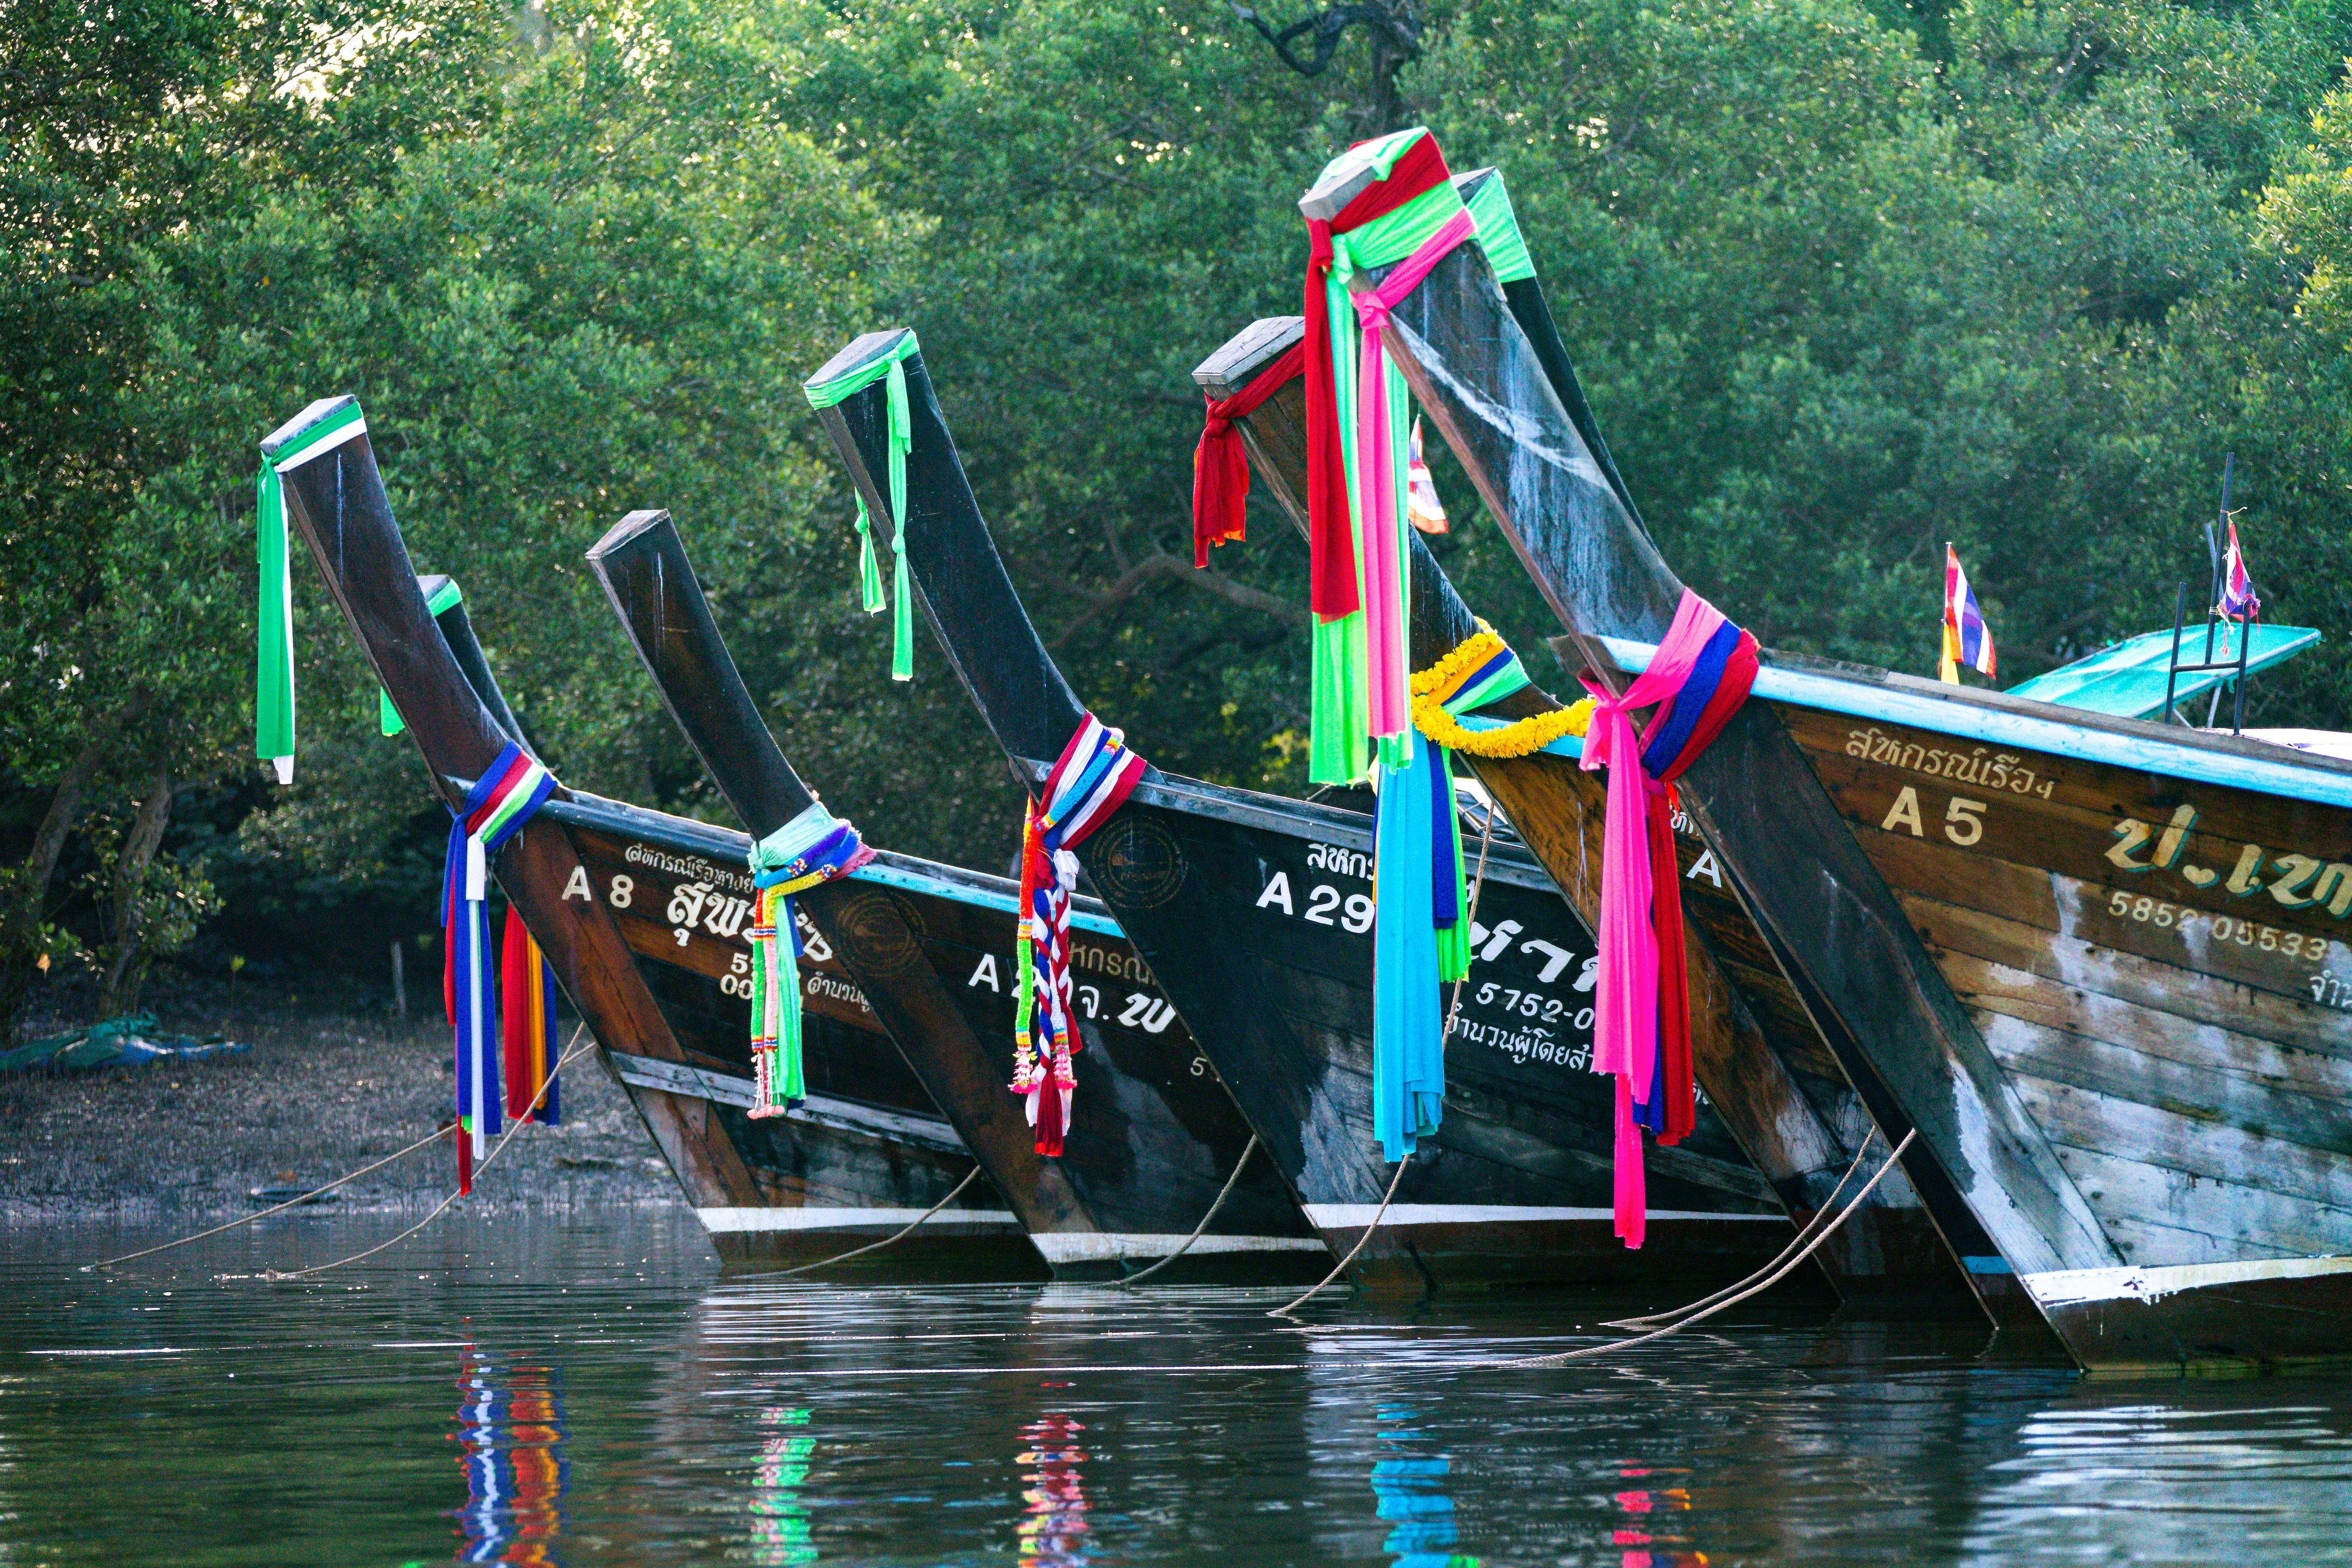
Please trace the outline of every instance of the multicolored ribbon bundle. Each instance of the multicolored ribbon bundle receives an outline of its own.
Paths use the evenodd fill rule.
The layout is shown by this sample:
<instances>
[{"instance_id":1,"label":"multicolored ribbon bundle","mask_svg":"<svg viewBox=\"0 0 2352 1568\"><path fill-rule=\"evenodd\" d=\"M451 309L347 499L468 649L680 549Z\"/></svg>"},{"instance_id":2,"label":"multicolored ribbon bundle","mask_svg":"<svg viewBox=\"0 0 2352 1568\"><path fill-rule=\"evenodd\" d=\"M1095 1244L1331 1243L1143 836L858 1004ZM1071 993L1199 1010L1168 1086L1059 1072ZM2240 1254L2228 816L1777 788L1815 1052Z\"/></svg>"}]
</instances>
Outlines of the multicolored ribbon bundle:
<instances>
[{"instance_id":1,"label":"multicolored ribbon bundle","mask_svg":"<svg viewBox=\"0 0 2352 1568\"><path fill-rule=\"evenodd\" d=\"M460 1192L469 1192L473 1163L487 1152L488 1138L501 1131L499 997L500 963L492 947L487 911L488 863L544 804L557 782L544 767L509 742L455 811L446 858L442 908L445 945L445 1001L455 1035L456 1107L460 1131L457 1142ZM530 997L509 993L505 1003L509 1013L532 1006Z\"/></svg>"},{"instance_id":2,"label":"multicolored ribbon bundle","mask_svg":"<svg viewBox=\"0 0 2352 1568\"><path fill-rule=\"evenodd\" d=\"M757 1119L783 1114L804 1100L802 1034L803 996L797 960L803 951L792 896L817 884L848 876L875 857L854 828L814 801L803 811L754 846L748 857L756 891L754 922L748 932L753 950L751 1025L754 1088L751 1117Z\"/></svg>"},{"instance_id":3,"label":"multicolored ribbon bundle","mask_svg":"<svg viewBox=\"0 0 2352 1568\"><path fill-rule=\"evenodd\" d=\"M1383 331L1389 314L1449 252L1478 233L1433 135L1417 127L1359 144L1325 169L1318 187L1370 173L1371 182L1329 221L1309 218L1310 257L1305 293L1311 606L1315 615L1309 777L1316 783L1344 784L1363 777L1374 741L1386 771L1407 772L1413 763L1407 641L1410 453L1396 433L1407 429L1410 401L1402 378L1386 360ZM1383 266L1391 269L1376 287L1365 274ZM1354 354L1337 352L1342 342L1353 342Z\"/></svg>"},{"instance_id":4,"label":"multicolored ribbon bundle","mask_svg":"<svg viewBox=\"0 0 2352 1568\"><path fill-rule=\"evenodd\" d=\"M1250 479L1246 452L1233 422L1255 411L1273 394L1304 371L1306 349L1302 341L1274 361L1240 391L1222 400L1204 398L1207 417L1196 451L1193 499L1196 568L1206 568L1211 547L1245 538L1245 503Z\"/></svg>"},{"instance_id":5,"label":"multicolored ribbon bundle","mask_svg":"<svg viewBox=\"0 0 2352 1568\"><path fill-rule=\"evenodd\" d=\"M296 707L289 537L280 475L367 432L360 405L350 403L334 409L281 447L274 458L265 458L257 480L257 550L259 577L256 695L257 757L271 763L278 784L291 784L295 751Z\"/></svg>"},{"instance_id":6,"label":"multicolored ribbon bundle","mask_svg":"<svg viewBox=\"0 0 2352 1568\"><path fill-rule=\"evenodd\" d=\"M893 524L895 614L893 626L892 679L908 681L912 677L913 646L909 574L906 552L907 460L911 446L911 425L905 362L920 352L916 336L910 330L885 354L835 380L803 388L813 408L830 408L887 376L887 476ZM861 605L867 614L881 612L886 604L866 504L862 490L858 493L856 530L860 537Z\"/></svg>"},{"instance_id":7,"label":"multicolored ribbon bundle","mask_svg":"<svg viewBox=\"0 0 2352 1568\"><path fill-rule=\"evenodd\" d=\"M558 1126L561 1121L560 1089L556 1080L560 1047L554 1037L555 989L551 969L519 912L509 906L503 926L500 961L502 1038L506 1113L509 1120Z\"/></svg>"},{"instance_id":8,"label":"multicolored ribbon bundle","mask_svg":"<svg viewBox=\"0 0 2352 1568\"><path fill-rule=\"evenodd\" d=\"M1015 1069L1011 1089L1025 1099L1038 1153L1060 1155L1075 1098L1074 1056L1082 1047L1071 1015L1070 904L1080 868L1074 849L1105 823L1131 793L1146 769L1144 759L1125 745L1123 731L1107 727L1089 712L1026 809L1024 837L1016 969Z\"/></svg>"},{"instance_id":9,"label":"multicolored ribbon bundle","mask_svg":"<svg viewBox=\"0 0 2352 1568\"><path fill-rule=\"evenodd\" d=\"M1695 1118L1680 886L1673 839L1674 782L1704 752L1745 701L1759 669L1756 639L1686 588L1672 625L1646 669L1620 698L1591 673L1581 679L1595 701L1580 764L1587 770L1608 767L1593 1068L1616 1077L1615 1231L1631 1248L1642 1246L1646 1228L1641 1128L1670 1145L1690 1131ZM1631 712L1654 704L1657 709L1636 747Z\"/></svg>"}]
</instances>

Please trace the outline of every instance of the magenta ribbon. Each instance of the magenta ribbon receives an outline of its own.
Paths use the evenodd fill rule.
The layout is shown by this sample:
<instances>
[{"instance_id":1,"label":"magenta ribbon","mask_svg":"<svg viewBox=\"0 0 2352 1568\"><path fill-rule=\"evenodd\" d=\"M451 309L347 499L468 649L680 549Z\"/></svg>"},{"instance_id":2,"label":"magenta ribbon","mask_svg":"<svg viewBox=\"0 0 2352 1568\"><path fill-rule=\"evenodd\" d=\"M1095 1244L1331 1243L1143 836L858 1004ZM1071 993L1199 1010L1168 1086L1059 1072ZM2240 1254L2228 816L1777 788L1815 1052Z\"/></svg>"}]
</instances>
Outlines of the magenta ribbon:
<instances>
[{"instance_id":1,"label":"magenta ribbon","mask_svg":"<svg viewBox=\"0 0 2352 1568\"><path fill-rule=\"evenodd\" d=\"M1457 213L1373 289L1350 294L1360 329L1360 373L1357 392L1358 512L1363 522L1369 679L1369 729L1375 737L1407 733L1412 728L1412 708L1404 618L1400 610L1402 562L1395 527L1394 480L1386 383L1383 330L1392 309L1410 295L1441 259L1475 233L1475 224L1466 209Z\"/></svg>"},{"instance_id":2,"label":"magenta ribbon","mask_svg":"<svg viewBox=\"0 0 2352 1568\"><path fill-rule=\"evenodd\" d=\"M1652 916L1653 883L1647 826L1648 797L1665 787L1646 775L1632 714L1675 697L1725 617L1703 598L1686 590L1674 622L1646 668L1619 698L1591 673L1580 678L1596 702L1580 756L1584 771L1608 767L1592 1069L1617 1076L1614 1177L1615 1233L1631 1247L1641 1247L1645 1231L1645 1187L1640 1136L1631 1108L1649 1099L1658 1060L1658 948Z\"/></svg>"}]
</instances>

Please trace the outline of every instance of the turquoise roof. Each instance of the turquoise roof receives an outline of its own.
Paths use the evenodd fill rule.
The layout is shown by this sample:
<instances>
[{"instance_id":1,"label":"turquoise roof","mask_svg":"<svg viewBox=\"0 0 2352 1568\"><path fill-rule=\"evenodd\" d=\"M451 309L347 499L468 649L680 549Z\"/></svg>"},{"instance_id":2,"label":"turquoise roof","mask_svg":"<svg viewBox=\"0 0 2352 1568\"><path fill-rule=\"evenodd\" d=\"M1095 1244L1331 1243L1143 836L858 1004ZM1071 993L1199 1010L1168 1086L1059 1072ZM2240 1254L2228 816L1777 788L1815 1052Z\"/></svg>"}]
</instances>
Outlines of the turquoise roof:
<instances>
[{"instance_id":1,"label":"turquoise roof","mask_svg":"<svg viewBox=\"0 0 2352 1568\"><path fill-rule=\"evenodd\" d=\"M2136 636L2011 689L2008 694L2125 718L2161 719L2174 637L2169 629ZM2179 636L2182 663L2231 661L2232 670L2180 674L2174 688L2176 703L2208 692L2231 679L2243 628L2225 625L2218 630L2210 659L2206 657L2204 626L2184 628ZM2255 625L2246 667L2250 673L2271 667L2321 641L2321 633L2314 628Z\"/></svg>"}]
</instances>

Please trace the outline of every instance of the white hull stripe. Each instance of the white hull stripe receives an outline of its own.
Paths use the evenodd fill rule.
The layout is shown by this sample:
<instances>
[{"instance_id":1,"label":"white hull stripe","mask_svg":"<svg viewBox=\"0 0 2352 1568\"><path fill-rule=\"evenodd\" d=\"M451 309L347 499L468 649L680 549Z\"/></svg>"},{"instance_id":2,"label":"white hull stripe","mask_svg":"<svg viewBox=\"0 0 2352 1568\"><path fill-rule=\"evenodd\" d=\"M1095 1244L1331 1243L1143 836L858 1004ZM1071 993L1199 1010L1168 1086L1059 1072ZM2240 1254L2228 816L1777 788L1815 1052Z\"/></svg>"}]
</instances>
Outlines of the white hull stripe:
<instances>
[{"instance_id":1,"label":"white hull stripe","mask_svg":"<svg viewBox=\"0 0 2352 1568\"><path fill-rule=\"evenodd\" d=\"M1614 1223L1614 1210L1603 1207L1559 1207L1395 1204L1390 1206L1381 1226L1522 1225L1546 1223ZM1370 1225L1379 1212L1379 1205L1303 1205L1310 1222L1322 1229L1357 1228ZM1649 1210L1648 1222L1759 1222L1785 1226L1790 1223L1784 1215Z\"/></svg>"},{"instance_id":2,"label":"white hull stripe","mask_svg":"<svg viewBox=\"0 0 2352 1568\"><path fill-rule=\"evenodd\" d=\"M1758 673L1753 695L1859 718L1881 720L2002 746L2013 747L2335 806L2352 805L2352 775L2341 771L2247 757L2225 750L2178 743L2151 722L2141 736L1907 690L1900 687L1767 665ZM1633 673L1644 670L1654 653L1654 646L1616 638L1601 639L1620 667Z\"/></svg>"},{"instance_id":3,"label":"white hull stripe","mask_svg":"<svg viewBox=\"0 0 2352 1568\"><path fill-rule=\"evenodd\" d=\"M1138 1258L1162 1258L1175 1252L1185 1242L1183 1234L1051 1233L1033 1235L1032 1240L1048 1261L1055 1265ZM1244 1236L1202 1236L1185 1251L1187 1257L1214 1254L1294 1252L1327 1253L1328 1248L1319 1237Z\"/></svg>"},{"instance_id":4,"label":"white hull stripe","mask_svg":"<svg viewBox=\"0 0 2352 1568\"><path fill-rule=\"evenodd\" d=\"M964 1152L966 1148L948 1122L910 1116L822 1095L813 1095L800 1107L787 1113L791 1121L863 1133L950 1152ZM752 1103L752 1079L655 1058L614 1052L607 1054L625 1084L749 1109Z\"/></svg>"},{"instance_id":5,"label":"white hull stripe","mask_svg":"<svg viewBox=\"0 0 2352 1568\"><path fill-rule=\"evenodd\" d=\"M894 1229L909 1225L928 1212L922 1208L789 1207L707 1207L695 1210L708 1232L713 1235L845 1230L856 1228ZM1007 1211L959 1209L941 1210L923 1228L961 1230L976 1226L1018 1229L1014 1215Z\"/></svg>"},{"instance_id":6,"label":"white hull stripe","mask_svg":"<svg viewBox=\"0 0 2352 1568\"><path fill-rule=\"evenodd\" d=\"M2043 1308L2087 1304L2105 1300L2132 1300L2151 1303L2168 1294L2243 1283L2321 1277L2352 1272L2352 1257L2272 1259L2236 1263L2117 1268L2029 1273L2019 1277L2037 1302Z\"/></svg>"}]
</instances>

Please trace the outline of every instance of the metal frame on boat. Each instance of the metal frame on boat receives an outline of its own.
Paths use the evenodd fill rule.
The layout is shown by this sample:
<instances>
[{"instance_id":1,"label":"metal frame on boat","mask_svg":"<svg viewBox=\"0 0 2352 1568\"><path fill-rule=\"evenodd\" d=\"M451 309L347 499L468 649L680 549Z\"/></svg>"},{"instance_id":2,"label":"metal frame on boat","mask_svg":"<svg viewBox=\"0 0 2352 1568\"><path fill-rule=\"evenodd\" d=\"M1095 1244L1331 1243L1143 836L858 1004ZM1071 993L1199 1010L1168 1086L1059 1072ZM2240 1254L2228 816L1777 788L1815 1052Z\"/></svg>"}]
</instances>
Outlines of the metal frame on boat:
<instances>
[{"instance_id":1,"label":"metal frame on boat","mask_svg":"<svg viewBox=\"0 0 2352 1568\"><path fill-rule=\"evenodd\" d=\"M1079 852L1094 886L1151 968L1332 1247L1344 1252L1364 1235L1390 1183L1370 1129L1370 816L1364 812L1235 790L1150 772L1118 815ZM1790 1233L1775 1196L1710 1114L1698 1135L1653 1162L1650 1245L1630 1252L1612 1236L1606 1084L1577 1061L1576 985L1592 943L1533 858L1514 845L1492 847L1474 944L1481 962L1465 993L1443 1127L1402 1175L1396 1205L1357 1262L1360 1279L1394 1285L1515 1281L1605 1285L1640 1279L1721 1283L1771 1255ZM935 633L1025 789L1034 787L1081 723L1085 710L1032 628L980 515L918 353L904 358L909 443L901 540ZM823 411L824 422L870 510L888 519L887 389L878 383ZM812 379L827 383L901 349L903 332L862 336ZM1087 1136L1083 1100L1071 1139Z\"/></svg>"}]
</instances>

